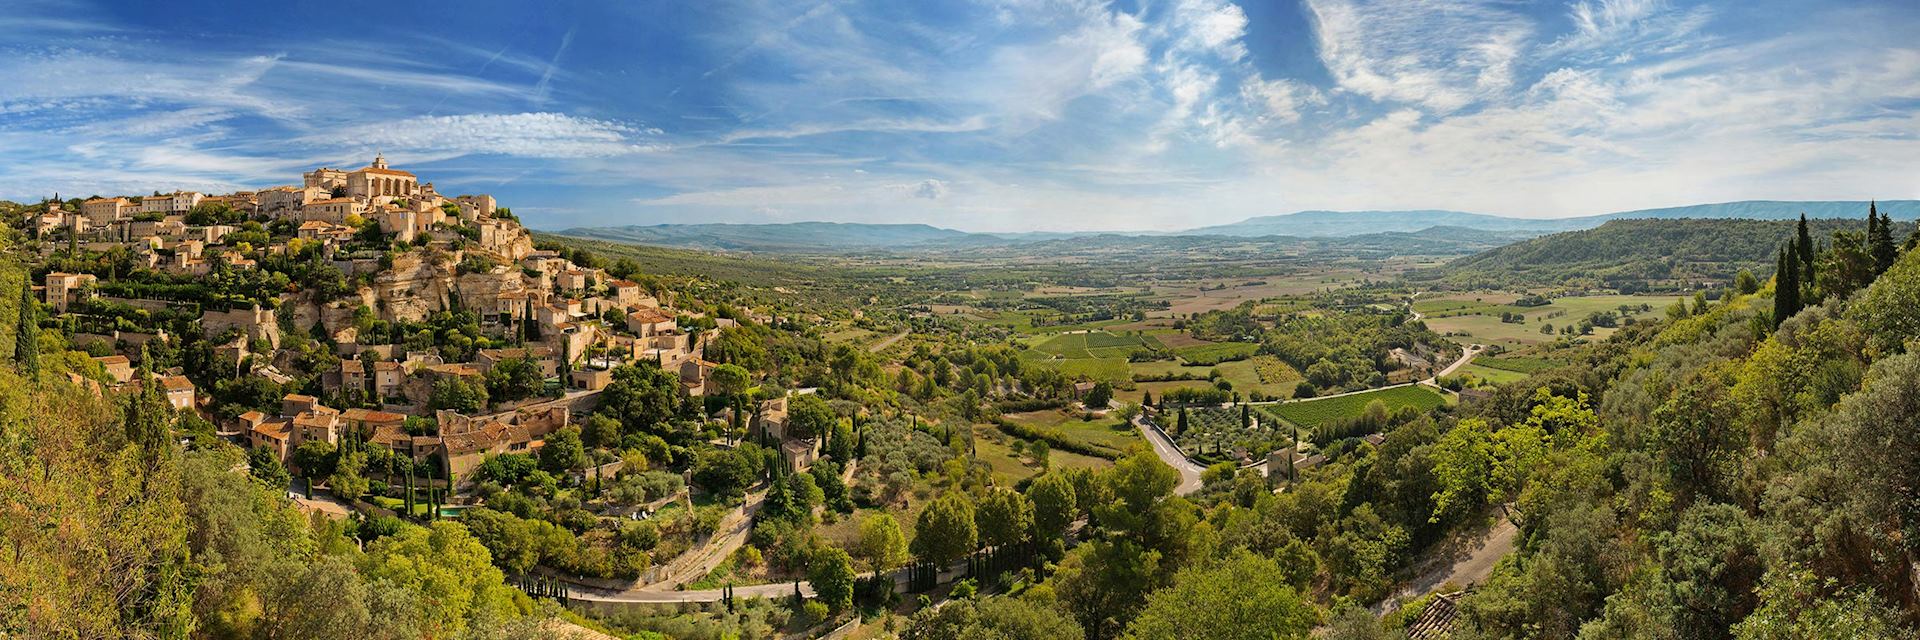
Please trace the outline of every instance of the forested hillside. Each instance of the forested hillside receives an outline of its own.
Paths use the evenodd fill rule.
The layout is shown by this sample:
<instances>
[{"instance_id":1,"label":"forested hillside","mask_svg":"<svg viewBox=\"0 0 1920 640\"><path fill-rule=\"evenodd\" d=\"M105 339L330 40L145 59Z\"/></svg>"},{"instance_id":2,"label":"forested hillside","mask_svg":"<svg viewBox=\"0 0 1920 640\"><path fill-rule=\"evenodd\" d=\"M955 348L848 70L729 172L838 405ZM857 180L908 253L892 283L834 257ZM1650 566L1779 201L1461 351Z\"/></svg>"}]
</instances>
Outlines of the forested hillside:
<instances>
[{"instance_id":1,"label":"forested hillside","mask_svg":"<svg viewBox=\"0 0 1920 640\"><path fill-rule=\"evenodd\" d=\"M154 385L122 394L101 391L110 379L87 354L70 350L60 332L36 326L45 312L28 296L26 322L20 321L22 269L10 263L0 270L0 358L0 473L0 636L31 638L304 638L393 639L480 637L540 637L538 623L550 615L504 581L485 548L461 524L443 521L420 527L392 519L337 521L303 516L284 495L287 471L277 464L248 466L248 453L215 437L210 424L189 414L176 414ZM16 342L17 327L30 327L37 340Z\"/></svg>"},{"instance_id":2,"label":"forested hillside","mask_svg":"<svg viewBox=\"0 0 1920 640\"><path fill-rule=\"evenodd\" d=\"M1771 243L1816 248L1779 254L1783 277L1772 285L1742 278L1719 300L1676 305L1665 322L1636 322L1600 342L1565 341L1548 352L1559 366L1510 383L1455 410L1374 416L1385 436L1376 443L1347 440L1327 448L1327 463L1302 472L1275 494L1247 470L1209 469L1204 489L1190 497L1170 496L1175 473L1140 455L1093 477L1072 476L1091 540L1065 554L1051 580L996 603L919 613L906 638L1073 637L1033 630L1049 605L1072 616L1086 637L1323 637L1341 639L1405 637L1412 630L1455 638L1911 638L1920 617L1920 251L1901 251L1890 230L1795 238L1790 224ZM1496 521L1517 526L1515 546L1478 585L1438 584L1435 592L1452 592L1441 621L1418 624L1430 600L1386 601L1382 617L1360 605L1382 601L1463 536L1472 537Z\"/></svg>"},{"instance_id":3,"label":"forested hillside","mask_svg":"<svg viewBox=\"0 0 1920 640\"><path fill-rule=\"evenodd\" d=\"M1576 364L1519 384L1449 433L1441 447L1491 472L1493 485L1468 485L1472 500L1506 504L1526 541L1483 586L1462 600L1463 637L1698 638L1908 638L1920 606L1920 320L1920 252L1911 251L1889 268L1890 247L1883 238L1878 262L1867 252L1828 251L1806 260L1789 258L1795 274L1816 273L1815 285L1784 278L1780 293L1812 305L1772 327L1796 305L1776 307L1775 290L1734 297L1660 329L1623 332ZM1539 449L1511 447L1516 428L1541 414L1536 398L1550 394L1591 397L1597 410L1588 420L1547 429Z\"/></svg>"},{"instance_id":4,"label":"forested hillside","mask_svg":"<svg viewBox=\"0 0 1920 640\"><path fill-rule=\"evenodd\" d=\"M1596 228L1542 236L1456 260L1440 268L1411 276L1415 279L1464 288L1537 286L1622 289L1626 291L1686 288L1708 282L1729 282L1739 270L1748 269L1763 278L1771 274L1769 263L1782 238L1794 232L1795 222L1724 219L1645 220L1613 220ZM1824 238L1834 230L1863 228L1863 221L1818 219L1809 221L1813 233Z\"/></svg>"}]
</instances>

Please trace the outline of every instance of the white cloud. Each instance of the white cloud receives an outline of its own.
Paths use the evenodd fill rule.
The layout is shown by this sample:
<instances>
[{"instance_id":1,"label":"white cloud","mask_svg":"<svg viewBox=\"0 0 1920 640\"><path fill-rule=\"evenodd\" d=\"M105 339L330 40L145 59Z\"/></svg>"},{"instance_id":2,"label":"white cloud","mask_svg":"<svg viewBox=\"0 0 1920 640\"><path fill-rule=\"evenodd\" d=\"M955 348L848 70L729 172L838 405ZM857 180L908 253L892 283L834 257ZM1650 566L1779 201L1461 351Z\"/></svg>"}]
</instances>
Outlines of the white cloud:
<instances>
[{"instance_id":1,"label":"white cloud","mask_svg":"<svg viewBox=\"0 0 1920 640\"><path fill-rule=\"evenodd\" d=\"M1379 101L1414 104L1445 113L1471 105L1513 85L1516 64L1534 34L1533 24L1505 3L1488 0L1440 3L1417 0L1305 0L1313 20L1319 55L1340 88Z\"/></svg>"},{"instance_id":2,"label":"white cloud","mask_svg":"<svg viewBox=\"0 0 1920 640\"><path fill-rule=\"evenodd\" d=\"M430 116L352 126L306 137L301 141L310 146L384 150L446 156L493 154L539 158L572 158L609 156L660 151L667 147L662 143L641 141L658 131L616 122L543 112L533 113Z\"/></svg>"},{"instance_id":3,"label":"white cloud","mask_svg":"<svg viewBox=\"0 0 1920 640\"><path fill-rule=\"evenodd\" d=\"M913 197L931 200L939 200L947 195L948 187L943 181L935 179L927 179L912 188Z\"/></svg>"},{"instance_id":4,"label":"white cloud","mask_svg":"<svg viewBox=\"0 0 1920 640\"><path fill-rule=\"evenodd\" d=\"M1238 5L1221 0L1180 0L1173 10L1174 27L1185 32L1183 44L1209 50L1217 50L1228 60L1237 60L1246 55L1246 49L1238 42L1246 32L1249 22L1244 12Z\"/></svg>"}]
</instances>

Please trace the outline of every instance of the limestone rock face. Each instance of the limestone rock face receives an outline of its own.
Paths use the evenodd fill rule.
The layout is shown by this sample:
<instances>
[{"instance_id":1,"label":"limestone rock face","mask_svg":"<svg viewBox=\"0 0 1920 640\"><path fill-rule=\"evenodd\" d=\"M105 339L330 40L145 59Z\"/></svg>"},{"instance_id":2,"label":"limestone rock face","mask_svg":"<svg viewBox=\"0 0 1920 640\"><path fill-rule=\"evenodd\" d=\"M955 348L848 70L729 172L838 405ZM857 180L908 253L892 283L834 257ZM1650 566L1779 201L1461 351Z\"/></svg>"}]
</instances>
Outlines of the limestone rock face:
<instances>
[{"instance_id":1,"label":"limestone rock face","mask_svg":"<svg viewBox=\"0 0 1920 640\"><path fill-rule=\"evenodd\" d=\"M448 307L448 295L454 276L458 257L440 252L410 251L395 257L391 268L376 275L370 290L378 304L372 305L381 318L391 321L417 322Z\"/></svg>"},{"instance_id":2,"label":"limestone rock face","mask_svg":"<svg viewBox=\"0 0 1920 640\"><path fill-rule=\"evenodd\" d=\"M480 245L483 250L496 254L509 263L517 263L533 252L534 248L530 233L522 226L510 220L498 220L491 224L482 226L481 231Z\"/></svg>"},{"instance_id":3,"label":"limestone rock face","mask_svg":"<svg viewBox=\"0 0 1920 640\"><path fill-rule=\"evenodd\" d=\"M280 345L280 330L273 311L256 306L251 308L222 311L204 311L201 321L203 330L207 336L217 336L231 329L239 329L247 340L264 340L276 350Z\"/></svg>"},{"instance_id":4,"label":"limestone rock face","mask_svg":"<svg viewBox=\"0 0 1920 640\"><path fill-rule=\"evenodd\" d=\"M533 292L528 282L515 266L498 267L491 273L471 273L459 275L454 282L454 289L458 294L462 308L485 314L515 313L521 311L518 307L524 304L525 296L514 298L510 305L501 303L500 296L504 293L524 294Z\"/></svg>"}]
</instances>

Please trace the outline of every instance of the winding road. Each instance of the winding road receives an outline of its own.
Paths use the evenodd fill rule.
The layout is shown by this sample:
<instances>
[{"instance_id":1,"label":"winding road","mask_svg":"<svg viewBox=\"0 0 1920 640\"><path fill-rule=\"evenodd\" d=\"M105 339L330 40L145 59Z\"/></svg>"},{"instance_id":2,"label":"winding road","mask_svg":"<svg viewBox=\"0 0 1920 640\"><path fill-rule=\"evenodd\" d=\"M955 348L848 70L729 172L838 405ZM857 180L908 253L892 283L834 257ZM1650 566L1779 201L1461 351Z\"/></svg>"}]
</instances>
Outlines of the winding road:
<instances>
[{"instance_id":1,"label":"winding road","mask_svg":"<svg viewBox=\"0 0 1920 640\"><path fill-rule=\"evenodd\" d=\"M1149 422L1144 412L1134 418L1133 423L1145 439L1149 442L1157 456L1164 462L1179 472L1181 480L1175 489L1178 495L1189 495L1202 488L1201 475L1205 467L1185 457L1164 433L1154 424Z\"/></svg>"},{"instance_id":2,"label":"winding road","mask_svg":"<svg viewBox=\"0 0 1920 640\"><path fill-rule=\"evenodd\" d=\"M1161 460L1179 472L1181 480L1175 491L1181 495L1191 494L1202 488L1201 475L1206 467L1186 457L1162 430L1148 420L1147 415L1143 412L1134 418L1133 423ZM1328 399L1420 384L1438 388L1437 378L1450 375L1465 365L1485 349L1482 345L1474 344L1466 346L1459 358L1429 378L1419 381L1297 400L1292 399L1253 403L1246 403L1267 405ZM1266 474L1265 461L1248 467Z\"/></svg>"}]
</instances>

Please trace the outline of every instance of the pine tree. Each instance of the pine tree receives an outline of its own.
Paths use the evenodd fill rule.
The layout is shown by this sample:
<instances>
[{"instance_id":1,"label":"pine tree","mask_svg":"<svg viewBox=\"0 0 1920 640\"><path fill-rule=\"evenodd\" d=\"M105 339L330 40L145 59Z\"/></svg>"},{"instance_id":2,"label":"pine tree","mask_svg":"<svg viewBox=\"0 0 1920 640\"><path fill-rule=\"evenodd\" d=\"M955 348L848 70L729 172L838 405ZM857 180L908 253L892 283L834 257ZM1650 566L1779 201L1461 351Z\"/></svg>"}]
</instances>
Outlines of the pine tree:
<instances>
[{"instance_id":1,"label":"pine tree","mask_svg":"<svg viewBox=\"0 0 1920 640\"><path fill-rule=\"evenodd\" d=\"M1870 203L1869 218L1870 223L1867 240L1869 252L1873 260L1875 277L1883 273L1893 265L1899 255L1892 234L1892 223L1890 215L1877 213L1877 203Z\"/></svg>"},{"instance_id":2,"label":"pine tree","mask_svg":"<svg viewBox=\"0 0 1920 640\"><path fill-rule=\"evenodd\" d=\"M16 333L16 360L23 375L30 381L36 381L38 372L38 304L32 293L30 281L23 277L22 291Z\"/></svg>"}]
</instances>

